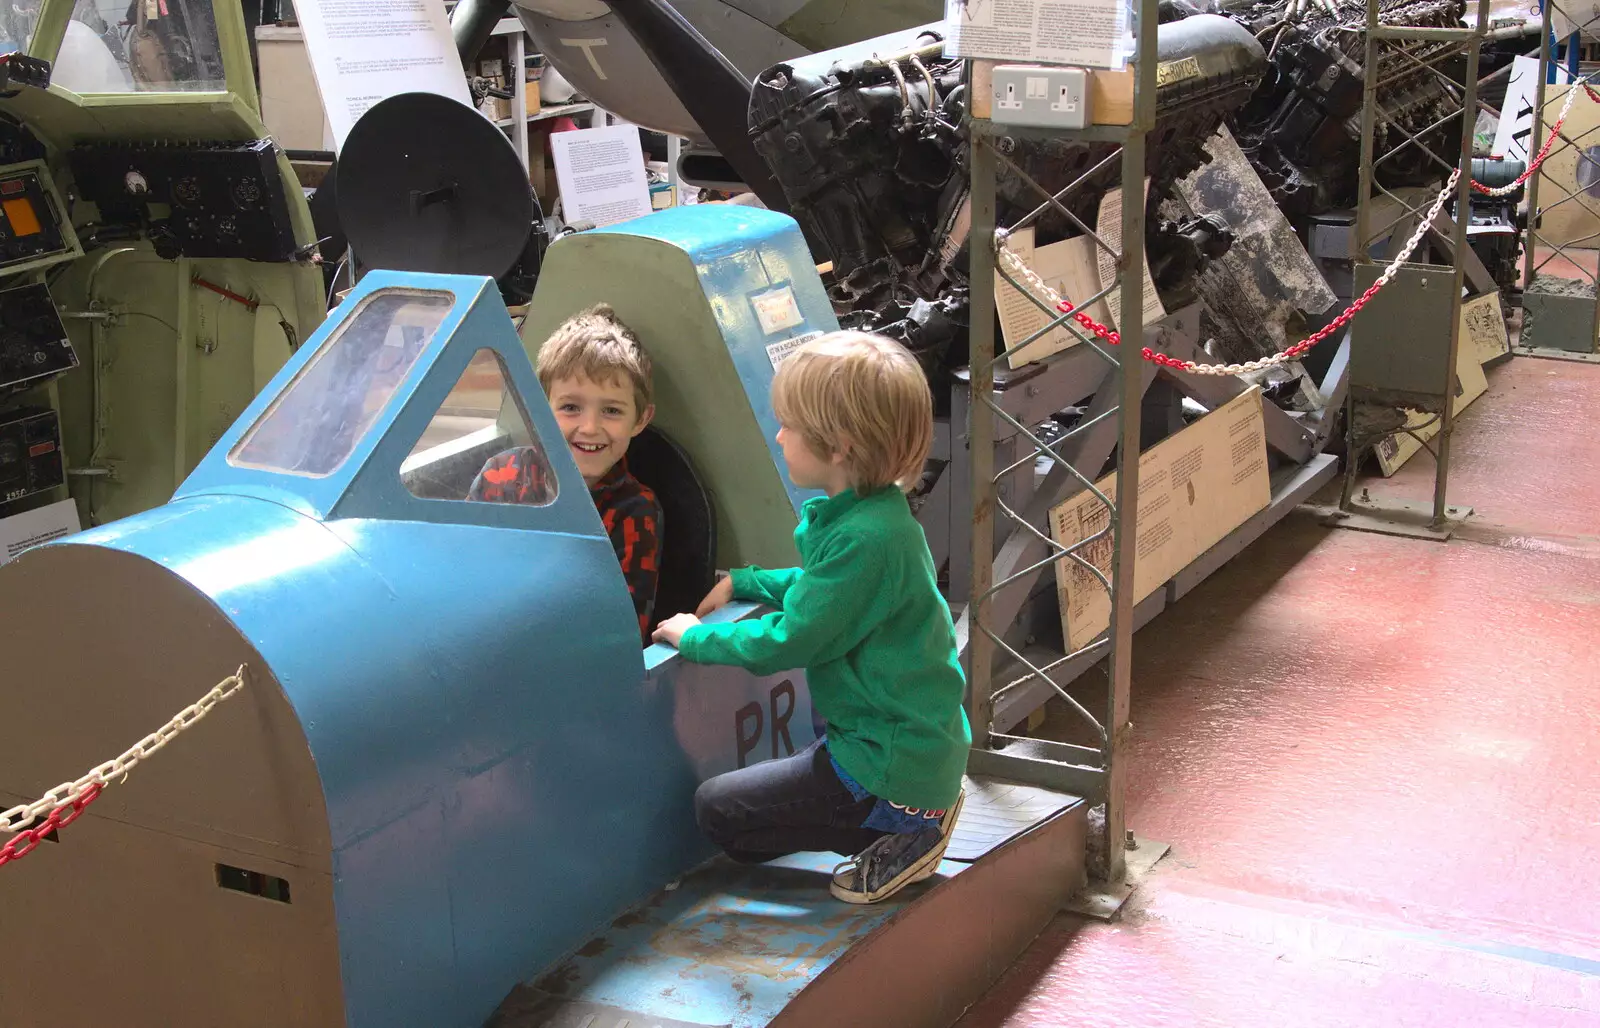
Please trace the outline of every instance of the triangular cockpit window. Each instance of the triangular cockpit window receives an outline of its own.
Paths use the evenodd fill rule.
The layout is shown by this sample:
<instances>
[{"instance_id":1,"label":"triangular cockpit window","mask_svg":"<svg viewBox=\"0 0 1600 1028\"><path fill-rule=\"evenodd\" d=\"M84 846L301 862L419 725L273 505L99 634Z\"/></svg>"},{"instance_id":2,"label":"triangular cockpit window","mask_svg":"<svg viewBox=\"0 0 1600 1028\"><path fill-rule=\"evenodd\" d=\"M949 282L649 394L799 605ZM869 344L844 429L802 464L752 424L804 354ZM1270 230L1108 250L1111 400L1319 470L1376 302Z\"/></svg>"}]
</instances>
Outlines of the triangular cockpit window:
<instances>
[{"instance_id":1,"label":"triangular cockpit window","mask_svg":"<svg viewBox=\"0 0 1600 1028\"><path fill-rule=\"evenodd\" d=\"M501 358L493 349L479 348L400 468L402 482L413 495L425 499L544 505L554 501L557 491L555 475Z\"/></svg>"},{"instance_id":2,"label":"triangular cockpit window","mask_svg":"<svg viewBox=\"0 0 1600 1028\"><path fill-rule=\"evenodd\" d=\"M453 293L385 288L366 296L228 454L228 462L235 466L313 478L326 478L343 466L400 386L455 304Z\"/></svg>"}]
</instances>

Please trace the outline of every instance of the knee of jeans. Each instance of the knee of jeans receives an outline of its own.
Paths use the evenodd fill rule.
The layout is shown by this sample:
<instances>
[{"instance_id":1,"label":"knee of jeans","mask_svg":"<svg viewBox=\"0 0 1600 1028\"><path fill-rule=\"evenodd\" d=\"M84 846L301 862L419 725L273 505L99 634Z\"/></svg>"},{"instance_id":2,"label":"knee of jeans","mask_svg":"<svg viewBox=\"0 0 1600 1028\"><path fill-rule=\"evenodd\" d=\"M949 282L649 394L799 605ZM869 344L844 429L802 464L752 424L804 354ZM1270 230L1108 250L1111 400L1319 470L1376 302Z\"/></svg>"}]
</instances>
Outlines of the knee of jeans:
<instances>
[{"instance_id":1,"label":"knee of jeans","mask_svg":"<svg viewBox=\"0 0 1600 1028\"><path fill-rule=\"evenodd\" d=\"M717 779L713 778L701 784L696 791L694 798L694 809L696 822L701 832L715 841L724 835L727 823L727 812L722 803L723 791L718 785Z\"/></svg>"}]
</instances>

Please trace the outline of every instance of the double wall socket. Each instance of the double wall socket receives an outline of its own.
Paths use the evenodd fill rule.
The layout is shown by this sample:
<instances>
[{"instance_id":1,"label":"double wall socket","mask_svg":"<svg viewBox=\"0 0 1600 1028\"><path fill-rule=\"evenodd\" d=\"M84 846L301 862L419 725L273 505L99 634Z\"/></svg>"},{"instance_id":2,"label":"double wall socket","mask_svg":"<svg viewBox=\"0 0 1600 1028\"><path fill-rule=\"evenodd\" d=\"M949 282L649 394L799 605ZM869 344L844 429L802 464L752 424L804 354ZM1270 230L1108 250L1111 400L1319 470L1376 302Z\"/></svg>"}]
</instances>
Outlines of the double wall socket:
<instances>
[{"instance_id":1,"label":"double wall socket","mask_svg":"<svg viewBox=\"0 0 1600 1028\"><path fill-rule=\"evenodd\" d=\"M997 65L992 71L993 97L991 120L996 123L1021 126L1054 127L1072 129L1086 127L1089 123L1088 73L1085 69L1035 65Z\"/></svg>"}]
</instances>

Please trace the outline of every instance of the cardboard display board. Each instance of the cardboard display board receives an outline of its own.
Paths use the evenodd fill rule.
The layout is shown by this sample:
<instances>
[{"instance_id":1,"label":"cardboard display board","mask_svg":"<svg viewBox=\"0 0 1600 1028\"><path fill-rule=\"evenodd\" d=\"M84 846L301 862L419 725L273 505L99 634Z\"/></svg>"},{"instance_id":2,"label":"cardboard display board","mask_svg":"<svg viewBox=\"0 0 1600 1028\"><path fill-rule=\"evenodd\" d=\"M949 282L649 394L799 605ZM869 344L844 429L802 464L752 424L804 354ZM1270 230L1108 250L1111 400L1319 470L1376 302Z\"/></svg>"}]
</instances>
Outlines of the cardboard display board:
<instances>
[{"instance_id":1,"label":"cardboard display board","mask_svg":"<svg viewBox=\"0 0 1600 1028\"><path fill-rule=\"evenodd\" d=\"M1135 531L1134 603L1140 602L1272 501L1260 389L1253 386L1226 404L1140 454L1138 507ZM1057 563L1057 590L1068 651L1080 649L1109 628L1110 594L1091 570L1068 558ZM1050 511L1051 536L1062 546L1071 546L1106 530L1109 510L1092 492L1084 491ZM1109 532L1076 552L1109 579L1111 574L1112 538ZM1101 492L1114 500L1115 472L1095 483Z\"/></svg>"},{"instance_id":2,"label":"cardboard display board","mask_svg":"<svg viewBox=\"0 0 1600 1028\"><path fill-rule=\"evenodd\" d=\"M1005 245L1062 297L1077 304L1098 293L1116 274L1116 262L1091 236L1082 235L1036 248L1034 229L1030 226L1010 235ZM995 294L1004 343L1008 349L1045 327L1051 317L995 272ZM1077 345L1082 340L1070 330L1062 326L1007 357L1010 368L1017 368ZM1112 247L1121 250L1122 209L1120 188L1106 193L1099 208L1097 233ZM1149 272L1147 255L1142 255L1143 291L1142 295L1143 325L1150 326L1167 316ZM1120 330L1121 308L1119 288L1087 308L1090 317L1114 330ZM1143 183L1147 194L1149 178Z\"/></svg>"},{"instance_id":3,"label":"cardboard display board","mask_svg":"<svg viewBox=\"0 0 1600 1028\"><path fill-rule=\"evenodd\" d=\"M1511 346L1499 294L1492 293L1465 299L1461 312L1461 346L1470 350L1480 365L1485 365L1511 352Z\"/></svg>"},{"instance_id":4,"label":"cardboard display board","mask_svg":"<svg viewBox=\"0 0 1600 1028\"><path fill-rule=\"evenodd\" d=\"M1487 391L1488 385L1483 365L1509 352L1510 346L1498 293L1490 293L1463 301L1460 314L1461 324L1456 368L1457 390L1452 406L1453 416L1457 416L1473 402ZM1407 423L1417 435L1403 433L1388 437L1373 446L1374 454L1384 477L1391 477L1422 448L1423 441L1431 440L1439 432L1439 422L1430 414L1409 410Z\"/></svg>"},{"instance_id":5,"label":"cardboard display board","mask_svg":"<svg viewBox=\"0 0 1600 1028\"><path fill-rule=\"evenodd\" d=\"M1005 245L1060 295L1070 300L1079 301L1095 294L1100 288L1093 255L1094 243L1089 236L1080 236L1036 248L1034 229L1030 226L1011 235ZM1044 328L1053 317L997 274L995 284L997 307L1005 346L1009 348ZM1080 339L1067 328L1059 327L1008 357L1009 367L1016 368L1079 344ZM1088 308L1089 316L1104 324L1108 316L1105 303L1098 301Z\"/></svg>"},{"instance_id":6,"label":"cardboard display board","mask_svg":"<svg viewBox=\"0 0 1600 1028\"><path fill-rule=\"evenodd\" d=\"M1122 221L1123 213L1122 190L1118 188L1106 192L1102 198L1095 229L1104 241L1118 253L1122 251ZM1143 326L1151 325L1165 317L1167 313L1161 302L1148 267L1148 254L1141 252ZM1098 280L1102 288L1113 281L1117 274L1116 260L1103 248L1095 245L1092 252L1097 264ZM1108 294L1105 300L1110 316L1102 322L1120 332L1123 314L1119 287ZM1151 178L1146 177L1142 185L1141 204L1147 200Z\"/></svg>"}]
</instances>

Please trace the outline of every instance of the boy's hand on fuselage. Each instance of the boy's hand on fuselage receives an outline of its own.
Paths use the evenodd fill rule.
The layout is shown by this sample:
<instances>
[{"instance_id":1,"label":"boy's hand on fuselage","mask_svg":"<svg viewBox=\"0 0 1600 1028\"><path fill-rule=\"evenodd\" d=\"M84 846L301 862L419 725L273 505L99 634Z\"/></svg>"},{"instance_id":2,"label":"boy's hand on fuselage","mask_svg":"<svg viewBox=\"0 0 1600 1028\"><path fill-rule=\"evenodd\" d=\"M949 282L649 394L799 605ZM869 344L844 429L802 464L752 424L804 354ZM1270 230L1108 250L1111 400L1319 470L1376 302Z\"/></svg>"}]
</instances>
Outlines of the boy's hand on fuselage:
<instances>
[{"instance_id":1,"label":"boy's hand on fuselage","mask_svg":"<svg viewBox=\"0 0 1600 1028\"><path fill-rule=\"evenodd\" d=\"M694 615L697 619L705 617L733 601L734 597L733 588L733 582L731 577L724 577L710 590L702 600L696 610Z\"/></svg>"},{"instance_id":2,"label":"boy's hand on fuselage","mask_svg":"<svg viewBox=\"0 0 1600 1028\"><path fill-rule=\"evenodd\" d=\"M658 626L653 634L653 641L677 647L685 631L689 628L701 624L699 618L691 614L677 614L663 622Z\"/></svg>"}]
</instances>

